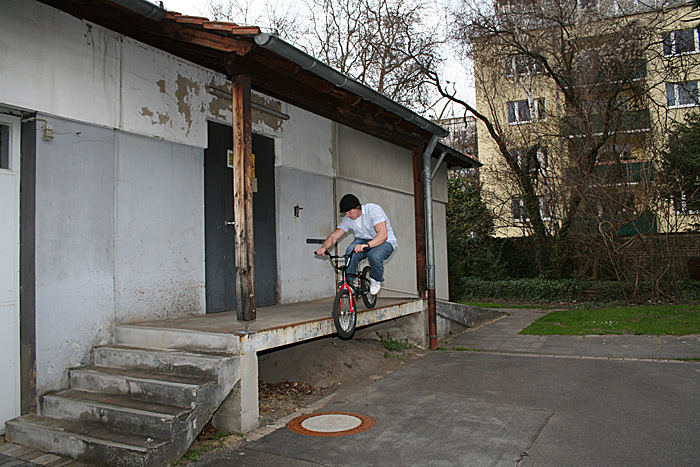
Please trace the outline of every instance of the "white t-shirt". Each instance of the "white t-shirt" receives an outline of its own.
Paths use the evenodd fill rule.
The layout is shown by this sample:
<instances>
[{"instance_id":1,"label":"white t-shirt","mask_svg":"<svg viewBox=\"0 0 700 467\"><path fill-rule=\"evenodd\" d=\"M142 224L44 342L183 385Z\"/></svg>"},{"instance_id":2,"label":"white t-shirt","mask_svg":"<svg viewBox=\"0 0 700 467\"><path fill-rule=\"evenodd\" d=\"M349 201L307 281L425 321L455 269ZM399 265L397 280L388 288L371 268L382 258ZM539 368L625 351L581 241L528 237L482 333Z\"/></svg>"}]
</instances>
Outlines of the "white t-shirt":
<instances>
[{"instance_id":1,"label":"white t-shirt","mask_svg":"<svg viewBox=\"0 0 700 467\"><path fill-rule=\"evenodd\" d=\"M388 218L381 206L371 203L361 204L362 214L355 221L345 215L337 227L347 232L352 229L355 238L367 239L371 239L375 237L377 232L374 226L382 222L386 222L387 234L387 242L391 244L395 249L398 245Z\"/></svg>"}]
</instances>

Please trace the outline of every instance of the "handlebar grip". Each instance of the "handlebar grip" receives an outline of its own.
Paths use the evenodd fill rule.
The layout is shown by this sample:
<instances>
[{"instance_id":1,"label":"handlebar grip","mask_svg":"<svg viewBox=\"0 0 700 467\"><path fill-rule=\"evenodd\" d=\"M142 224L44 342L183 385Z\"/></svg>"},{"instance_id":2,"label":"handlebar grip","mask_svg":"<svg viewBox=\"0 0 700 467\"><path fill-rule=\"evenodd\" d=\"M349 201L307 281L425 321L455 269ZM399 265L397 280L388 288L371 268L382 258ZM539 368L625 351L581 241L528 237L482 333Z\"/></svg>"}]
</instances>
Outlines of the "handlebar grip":
<instances>
[{"instance_id":1,"label":"handlebar grip","mask_svg":"<svg viewBox=\"0 0 700 467\"><path fill-rule=\"evenodd\" d=\"M365 252L370 250L372 248L369 246L367 246L361 251Z\"/></svg>"}]
</instances>

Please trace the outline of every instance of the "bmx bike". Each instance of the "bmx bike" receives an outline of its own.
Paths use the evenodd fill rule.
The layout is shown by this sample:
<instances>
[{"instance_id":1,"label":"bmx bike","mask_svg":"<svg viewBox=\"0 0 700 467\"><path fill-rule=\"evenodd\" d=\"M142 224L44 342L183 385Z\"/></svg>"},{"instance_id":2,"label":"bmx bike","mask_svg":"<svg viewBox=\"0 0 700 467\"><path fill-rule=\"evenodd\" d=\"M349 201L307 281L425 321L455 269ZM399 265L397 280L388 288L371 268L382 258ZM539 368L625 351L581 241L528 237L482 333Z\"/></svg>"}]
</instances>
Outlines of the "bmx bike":
<instances>
[{"instance_id":1,"label":"bmx bike","mask_svg":"<svg viewBox=\"0 0 700 467\"><path fill-rule=\"evenodd\" d=\"M328 256L334 269L342 275L342 279L338 284L338 289L334 299L333 310L333 317L335 326L339 336L345 340L351 339L355 332L357 317L357 310L356 301L357 297L361 297L364 304L367 308L372 308L376 305L377 299L377 295L370 294L370 287L369 278L371 270L371 266L365 266L359 275L347 274L348 262L354 252L348 255L331 255L327 254L322 256ZM356 286L348 279L358 275L358 282ZM370 248L365 248L365 252Z\"/></svg>"}]
</instances>

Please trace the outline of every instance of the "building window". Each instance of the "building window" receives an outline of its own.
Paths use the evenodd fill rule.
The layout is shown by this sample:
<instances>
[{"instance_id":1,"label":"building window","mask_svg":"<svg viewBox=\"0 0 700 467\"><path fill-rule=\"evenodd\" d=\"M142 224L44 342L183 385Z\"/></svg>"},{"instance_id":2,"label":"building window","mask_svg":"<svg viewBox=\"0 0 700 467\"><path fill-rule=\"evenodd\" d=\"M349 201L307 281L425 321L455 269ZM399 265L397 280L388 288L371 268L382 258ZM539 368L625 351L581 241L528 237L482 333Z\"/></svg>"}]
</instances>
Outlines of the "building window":
<instances>
[{"instance_id":1,"label":"building window","mask_svg":"<svg viewBox=\"0 0 700 467\"><path fill-rule=\"evenodd\" d=\"M666 83L666 90L667 104L669 108L696 106L698 105L698 81L695 80L678 83Z\"/></svg>"},{"instance_id":2,"label":"building window","mask_svg":"<svg viewBox=\"0 0 700 467\"><path fill-rule=\"evenodd\" d=\"M543 71L542 65L532 57L520 54L512 56L506 57L504 71L505 77L510 78L518 76L524 76L528 75L541 74Z\"/></svg>"},{"instance_id":3,"label":"building window","mask_svg":"<svg viewBox=\"0 0 700 467\"><path fill-rule=\"evenodd\" d=\"M524 201L522 197L513 197L511 203L512 216L514 221L519 223L526 222L530 220L524 205ZM553 208L550 202L544 197L538 197L539 211L541 217L543 221L547 221L551 219L553 214Z\"/></svg>"},{"instance_id":4,"label":"building window","mask_svg":"<svg viewBox=\"0 0 700 467\"><path fill-rule=\"evenodd\" d=\"M511 151L512 154L517 158L518 166L524 171L528 170L530 174L535 175L540 170L545 171L548 166L548 152L546 147L539 146L533 154L534 147L526 148L518 148Z\"/></svg>"},{"instance_id":5,"label":"building window","mask_svg":"<svg viewBox=\"0 0 700 467\"><path fill-rule=\"evenodd\" d=\"M684 29L663 34L663 54L667 56L699 52L700 50L700 43L698 35L698 29L693 28L691 29Z\"/></svg>"},{"instance_id":6,"label":"building window","mask_svg":"<svg viewBox=\"0 0 700 467\"><path fill-rule=\"evenodd\" d=\"M605 162L612 162L634 160L635 158L632 152L631 145L629 143L622 145L614 144L606 145L600 148L598 154L598 163Z\"/></svg>"},{"instance_id":7,"label":"building window","mask_svg":"<svg viewBox=\"0 0 700 467\"><path fill-rule=\"evenodd\" d=\"M524 206L524 200L520 197L513 197L511 203L512 215L514 222L523 222L529 219L527 212Z\"/></svg>"},{"instance_id":8,"label":"building window","mask_svg":"<svg viewBox=\"0 0 700 467\"><path fill-rule=\"evenodd\" d=\"M542 98L531 100L511 101L507 103L507 107L508 123L513 124L528 123L533 120L533 113L536 118L543 120L546 116L545 109L545 99Z\"/></svg>"},{"instance_id":9,"label":"building window","mask_svg":"<svg viewBox=\"0 0 700 467\"><path fill-rule=\"evenodd\" d=\"M0 169L10 169L10 133L11 127L7 125L0 124Z\"/></svg>"},{"instance_id":10,"label":"building window","mask_svg":"<svg viewBox=\"0 0 700 467\"><path fill-rule=\"evenodd\" d=\"M696 194L696 196L689 196L685 193L679 193L673 196L673 202L674 210L675 214L686 214L695 215L700 214L700 194Z\"/></svg>"}]
</instances>

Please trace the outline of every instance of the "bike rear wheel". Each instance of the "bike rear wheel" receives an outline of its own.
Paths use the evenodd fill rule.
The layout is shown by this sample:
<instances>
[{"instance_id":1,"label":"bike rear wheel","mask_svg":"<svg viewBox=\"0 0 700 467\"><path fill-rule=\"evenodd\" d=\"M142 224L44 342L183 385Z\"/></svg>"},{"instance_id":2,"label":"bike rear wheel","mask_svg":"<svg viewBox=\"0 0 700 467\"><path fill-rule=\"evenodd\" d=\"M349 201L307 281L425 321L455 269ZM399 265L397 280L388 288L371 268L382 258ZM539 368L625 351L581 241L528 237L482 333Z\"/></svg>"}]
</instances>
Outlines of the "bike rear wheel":
<instances>
[{"instance_id":1,"label":"bike rear wheel","mask_svg":"<svg viewBox=\"0 0 700 467\"><path fill-rule=\"evenodd\" d=\"M333 317L335 326L339 336L343 339L347 340L352 338L354 334L356 325L356 312L350 308L350 295L348 290L344 288L338 291L335 297L333 308Z\"/></svg>"},{"instance_id":2,"label":"bike rear wheel","mask_svg":"<svg viewBox=\"0 0 700 467\"><path fill-rule=\"evenodd\" d=\"M367 308L371 309L376 305L377 299L377 295L372 295L369 290L370 286L369 278L371 270L371 266L365 266L362 271L360 278L360 289L362 294L362 298L363 302Z\"/></svg>"}]
</instances>

